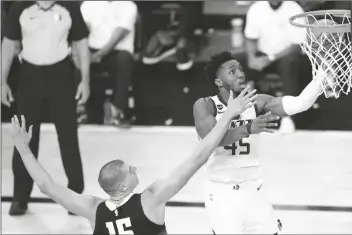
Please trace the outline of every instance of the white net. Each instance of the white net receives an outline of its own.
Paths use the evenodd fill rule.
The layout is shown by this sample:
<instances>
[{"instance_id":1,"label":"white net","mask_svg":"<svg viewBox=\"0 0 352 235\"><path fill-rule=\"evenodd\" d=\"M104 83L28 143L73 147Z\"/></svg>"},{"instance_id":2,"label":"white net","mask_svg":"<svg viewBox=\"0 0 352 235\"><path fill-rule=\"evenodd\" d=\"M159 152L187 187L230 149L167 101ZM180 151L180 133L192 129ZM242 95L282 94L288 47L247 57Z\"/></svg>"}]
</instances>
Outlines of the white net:
<instances>
[{"instance_id":1,"label":"white net","mask_svg":"<svg viewBox=\"0 0 352 235\"><path fill-rule=\"evenodd\" d=\"M302 49L308 57L312 65L312 73L313 79L319 79L323 92L326 97L333 97L338 98L341 93L348 94L352 88L352 47L351 32L342 32L345 30L334 30L333 26L350 25L351 21L348 14L341 15L337 21L336 17L329 13L325 13L318 16L307 13L304 17L307 25L316 27L306 27L306 39L301 45Z\"/></svg>"}]
</instances>

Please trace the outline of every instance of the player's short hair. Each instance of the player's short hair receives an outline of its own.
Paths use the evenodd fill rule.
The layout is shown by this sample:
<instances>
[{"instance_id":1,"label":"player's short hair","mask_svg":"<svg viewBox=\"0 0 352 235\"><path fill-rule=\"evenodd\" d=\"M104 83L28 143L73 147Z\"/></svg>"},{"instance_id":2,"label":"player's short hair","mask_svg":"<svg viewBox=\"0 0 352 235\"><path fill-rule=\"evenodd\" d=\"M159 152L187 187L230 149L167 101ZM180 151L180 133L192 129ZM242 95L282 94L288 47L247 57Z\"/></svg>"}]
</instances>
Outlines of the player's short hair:
<instances>
[{"instance_id":1,"label":"player's short hair","mask_svg":"<svg viewBox=\"0 0 352 235\"><path fill-rule=\"evenodd\" d=\"M236 59L234 55L230 52L228 51L225 51L221 52L212 56L210 62L209 61L205 68L206 73L209 80L214 86L216 86L214 82L217 77L217 74L220 67L225 63L231 60L235 60Z\"/></svg>"},{"instance_id":2,"label":"player's short hair","mask_svg":"<svg viewBox=\"0 0 352 235\"><path fill-rule=\"evenodd\" d=\"M104 191L109 194L116 190L118 185L122 182L122 177L120 169L125 163L121 160L114 160L105 164L100 170L98 180L99 184Z\"/></svg>"}]
</instances>

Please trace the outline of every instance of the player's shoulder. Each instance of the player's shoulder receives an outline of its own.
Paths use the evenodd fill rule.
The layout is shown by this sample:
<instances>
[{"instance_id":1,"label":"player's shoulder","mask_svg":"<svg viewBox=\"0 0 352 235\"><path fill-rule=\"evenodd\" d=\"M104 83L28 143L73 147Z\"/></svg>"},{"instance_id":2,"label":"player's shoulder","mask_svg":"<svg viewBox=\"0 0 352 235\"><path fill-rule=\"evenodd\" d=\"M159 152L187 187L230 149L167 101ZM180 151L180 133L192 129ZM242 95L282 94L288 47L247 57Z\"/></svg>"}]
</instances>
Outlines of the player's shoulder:
<instances>
[{"instance_id":1,"label":"player's shoulder","mask_svg":"<svg viewBox=\"0 0 352 235\"><path fill-rule=\"evenodd\" d=\"M123 12L127 14L131 14L133 12L137 11L137 6L135 2L131 1L115 1L111 2L112 5L115 9L119 9L120 12Z\"/></svg>"},{"instance_id":2,"label":"player's shoulder","mask_svg":"<svg viewBox=\"0 0 352 235\"><path fill-rule=\"evenodd\" d=\"M55 3L66 9L69 13L73 15L77 15L81 14L81 4L84 4L74 1L58 1Z\"/></svg>"},{"instance_id":3,"label":"player's shoulder","mask_svg":"<svg viewBox=\"0 0 352 235\"><path fill-rule=\"evenodd\" d=\"M99 197L93 196L89 196L91 200L91 204L93 211L96 211L101 204L105 203L106 200Z\"/></svg>"},{"instance_id":4,"label":"player's shoulder","mask_svg":"<svg viewBox=\"0 0 352 235\"><path fill-rule=\"evenodd\" d=\"M116 1L114 2L115 4L118 3L126 7L127 8L133 9L137 9L137 6L135 2L131 1Z\"/></svg>"},{"instance_id":5,"label":"player's shoulder","mask_svg":"<svg viewBox=\"0 0 352 235\"><path fill-rule=\"evenodd\" d=\"M302 8L302 6L298 3L295 1L284 1L283 3L287 6L289 7Z\"/></svg>"},{"instance_id":6,"label":"player's shoulder","mask_svg":"<svg viewBox=\"0 0 352 235\"><path fill-rule=\"evenodd\" d=\"M80 8L81 11L84 16L87 17L87 15L91 15L91 13L96 11L96 9L100 6L97 4L102 4L98 1L83 1L85 2L81 3Z\"/></svg>"},{"instance_id":7,"label":"player's shoulder","mask_svg":"<svg viewBox=\"0 0 352 235\"><path fill-rule=\"evenodd\" d=\"M11 5L9 11L8 15L9 14L18 14L18 15L22 13L25 9L29 8L34 5L35 5L35 2L27 1L14 1Z\"/></svg>"},{"instance_id":8,"label":"player's shoulder","mask_svg":"<svg viewBox=\"0 0 352 235\"><path fill-rule=\"evenodd\" d=\"M248 10L247 14L247 18L249 18L253 20L258 19L260 20L260 17L265 17L265 15L267 15L269 11L268 12L269 7L268 3L265 1L257 1L251 5Z\"/></svg>"},{"instance_id":9,"label":"player's shoulder","mask_svg":"<svg viewBox=\"0 0 352 235\"><path fill-rule=\"evenodd\" d=\"M255 11L257 12L261 12L265 7L267 3L265 2L267 1L257 1L252 4L250 6L248 10L248 11L255 12Z\"/></svg>"},{"instance_id":10,"label":"player's shoulder","mask_svg":"<svg viewBox=\"0 0 352 235\"><path fill-rule=\"evenodd\" d=\"M193 106L194 115L196 116L197 114L200 115L209 115L209 114L213 115L216 111L214 107L215 106L213 100L209 97L202 97L195 101L194 105Z\"/></svg>"},{"instance_id":11,"label":"player's shoulder","mask_svg":"<svg viewBox=\"0 0 352 235\"><path fill-rule=\"evenodd\" d=\"M284 1L283 3L285 7L285 10L289 12L291 14L297 14L303 12L304 12L304 11L301 5L298 3L294 1Z\"/></svg>"}]
</instances>

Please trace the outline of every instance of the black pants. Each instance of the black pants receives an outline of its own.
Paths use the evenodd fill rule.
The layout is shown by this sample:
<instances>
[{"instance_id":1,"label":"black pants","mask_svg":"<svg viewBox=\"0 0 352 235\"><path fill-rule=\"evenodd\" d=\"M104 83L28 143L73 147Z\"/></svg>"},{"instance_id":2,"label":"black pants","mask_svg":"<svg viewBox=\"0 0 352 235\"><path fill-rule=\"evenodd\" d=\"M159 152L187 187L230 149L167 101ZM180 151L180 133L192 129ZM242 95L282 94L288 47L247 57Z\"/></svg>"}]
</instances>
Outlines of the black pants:
<instances>
[{"instance_id":1,"label":"black pants","mask_svg":"<svg viewBox=\"0 0 352 235\"><path fill-rule=\"evenodd\" d=\"M40 125L42 120L44 107L48 109L57 131L60 150L65 171L68 178L68 188L78 193L82 193L84 186L83 173L80 153L79 148L76 117L76 103L75 96L76 88L74 79L73 66L69 60L66 59L53 65L45 66L36 66L24 61L20 67L20 76L17 93L17 100L18 115L24 115L28 126L33 125L32 139L29 145L36 159L38 154L40 135ZM16 148L13 155L14 191L14 200L28 202L33 186L33 181L27 171Z\"/></svg>"},{"instance_id":2,"label":"black pants","mask_svg":"<svg viewBox=\"0 0 352 235\"><path fill-rule=\"evenodd\" d=\"M91 70L95 71L108 72L112 75L114 79L113 96L113 103L115 107L125 112L128 108L129 88L132 82L132 77L134 62L133 56L129 52L121 50L116 50L111 52L103 58L101 62L97 64L91 64ZM93 86L97 83L100 81L96 81L94 77L92 77L91 86ZM91 49L93 52L98 50ZM94 98L95 94L91 97ZM91 88L94 90L94 87Z\"/></svg>"}]
</instances>

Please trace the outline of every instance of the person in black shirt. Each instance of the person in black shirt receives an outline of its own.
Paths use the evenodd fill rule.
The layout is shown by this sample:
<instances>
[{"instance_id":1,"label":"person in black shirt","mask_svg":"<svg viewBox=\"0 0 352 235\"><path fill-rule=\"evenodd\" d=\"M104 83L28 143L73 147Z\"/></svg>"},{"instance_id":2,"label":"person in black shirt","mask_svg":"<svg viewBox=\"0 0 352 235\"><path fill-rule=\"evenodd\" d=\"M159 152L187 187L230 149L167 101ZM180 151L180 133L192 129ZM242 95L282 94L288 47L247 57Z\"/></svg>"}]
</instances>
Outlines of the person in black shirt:
<instances>
[{"instance_id":1,"label":"person in black shirt","mask_svg":"<svg viewBox=\"0 0 352 235\"><path fill-rule=\"evenodd\" d=\"M41 191L67 209L78 215L82 216L88 219L95 234L103 235L106 234L136 234L151 235L166 234L165 220L165 208L167 201L180 191L203 164L205 164L214 149L220 142L228 128L232 119L241 113L247 108L252 106L255 102L251 103L256 97L255 90L246 94L249 89L245 89L235 100L230 96L227 110L212 130L198 145L188 158L177 167L166 177L159 179L146 188L142 193L135 193L133 192L139 182L136 172L136 168L120 160L115 160L104 165L100 171L98 180L101 187L111 198L106 200L97 197L81 195L71 190L56 183L37 161L31 152L28 146L31 138L32 126L30 126L27 134L25 119L22 115L21 126L16 115L12 119L12 137L15 145L19 152L28 171ZM265 132L265 127L273 124L268 122L278 119L270 115L266 115L257 122L253 122L251 126L261 124L261 130ZM238 131L238 140L249 135L249 130L248 132Z\"/></svg>"}]
</instances>

